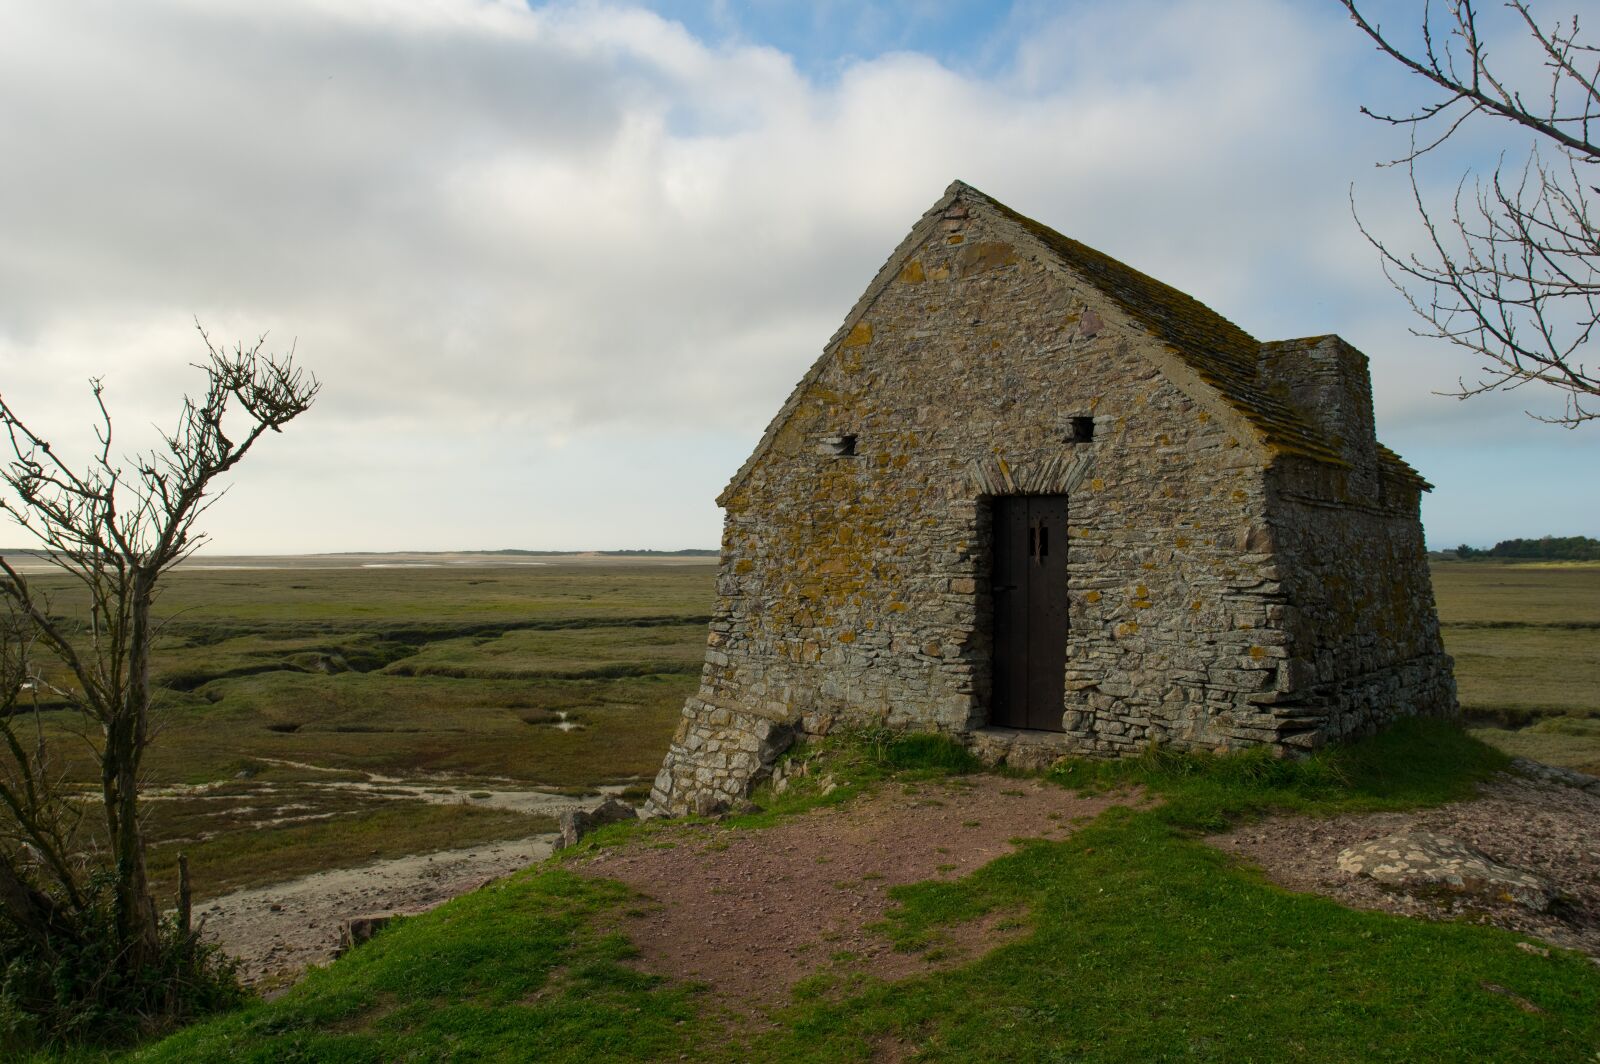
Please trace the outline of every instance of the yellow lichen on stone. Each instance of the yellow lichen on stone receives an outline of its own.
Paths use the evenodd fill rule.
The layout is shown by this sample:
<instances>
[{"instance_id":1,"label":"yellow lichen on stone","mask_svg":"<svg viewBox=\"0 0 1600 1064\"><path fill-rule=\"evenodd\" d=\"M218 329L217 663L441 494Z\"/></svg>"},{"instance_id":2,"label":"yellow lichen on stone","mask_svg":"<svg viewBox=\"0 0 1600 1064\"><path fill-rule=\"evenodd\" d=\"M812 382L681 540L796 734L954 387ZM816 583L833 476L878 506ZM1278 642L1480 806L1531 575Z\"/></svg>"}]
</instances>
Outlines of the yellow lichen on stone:
<instances>
[{"instance_id":1,"label":"yellow lichen on stone","mask_svg":"<svg viewBox=\"0 0 1600 1064\"><path fill-rule=\"evenodd\" d=\"M871 344L873 337L873 329L870 323L863 321L855 325L843 342L844 347L861 347Z\"/></svg>"},{"instance_id":2,"label":"yellow lichen on stone","mask_svg":"<svg viewBox=\"0 0 1600 1064\"><path fill-rule=\"evenodd\" d=\"M1194 611L1198 611L1202 609L1202 602L1199 600L1195 600L1190 605L1190 609Z\"/></svg>"},{"instance_id":3,"label":"yellow lichen on stone","mask_svg":"<svg viewBox=\"0 0 1600 1064\"><path fill-rule=\"evenodd\" d=\"M899 278L903 283L912 284L919 284L924 282L926 278L922 265L918 260L912 259L902 270Z\"/></svg>"},{"instance_id":4,"label":"yellow lichen on stone","mask_svg":"<svg viewBox=\"0 0 1600 1064\"><path fill-rule=\"evenodd\" d=\"M750 572L754 567L754 562L747 558L737 561L734 567L735 573L740 575Z\"/></svg>"},{"instance_id":5,"label":"yellow lichen on stone","mask_svg":"<svg viewBox=\"0 0 1600 1064\"><path fill-rule=\"evenodd\" d=\"M1131 621L1119 624L1114 629L1114 635L1118 638L1123 638L1135 634L1139 631L1139 626L1138 622Z\"/></svg>"},{"instance_id":6,"label":"yellow lichen on stone","mask_svg":"<svg viewBox=\"0 0 1600 1064\"><path fill-rule=\"evenodd\" d=\"M1089 603L1098 603L1103 598L1100 592L1096 590L1089 590L1085 596L1085 601Z\"/></svg>"},{"instance_id":7,"label":"yellow lichen on stone","mask_svg":"<svg viewBox=\"0 0 1600 1064\"><path fill-rule=\"evenodd\" d=\"M982 241L965 248L960 254L960 262L965 272L997 269L1017 263L1016 249L1007 243L996 241Z\"/></svg>"},{"instance_id":8,"label":"yellow lichen on stone","mask_svg":"<svg viewBox=\"0 0 1600 1064\"><path fill-rule=\"evenodd\" d=\"M845 631L840 633L837 638L840 643L853 643L857 637L853 631Z\"/></svg>"},{"instance_id":9,"label":"yellow lichen on stone","mask_svg":"<svg viewBox=\"0 0 1600 1064\"><path fill-rule=\"evenodd\" d=\"M1090 483L1091 489L1097 491L1103 490L1105 485L1103 480L1100 478L1093 478Z\"/></svg>"},{"instance_id":10,"label":"yellow lichen on stone","mask_svg":"<svg viewBox=\"0 0 1600 1064\"><path fill-rule=\"evenodd\" d=\"M1234 502L1243 502L1247 497L1245 492L1236 488L1231 494L1230 497Z\"/></svg>"},{"instance_id":11,"label":"yellow lichen on stone","mask_svg":"<svg viewBox=\"0 0 1600 1064\"><path fill-rule=\"evenodd\" d=\"M963 243L965 239L964 235L959 233L947 235L947 244L955 245Z\"/></svg>"},{"instance_id":12,"label":"yellow lichen on stone","mask_svg":"<svg viewBox=\"0 0 1600 1064\"><path fill-rule=\"evenodd\" d=\"M1250 646L1249 655L1253 660L1262 660L1265 656L1265 651L1263 647L1259 646Z\"/></svg>"},{"instance_id":13,"label":"yellow lichen on stone","mask_svg":"<svg viewBox=\"0 0 1600 1064\"><path fill-rule=\"evenodd\" d=\"M1175 547L1178 549L1185 549L1190 545L1190 541L1187 537L1179 535L1175 540Z\"/></svg>"}]
</instances>

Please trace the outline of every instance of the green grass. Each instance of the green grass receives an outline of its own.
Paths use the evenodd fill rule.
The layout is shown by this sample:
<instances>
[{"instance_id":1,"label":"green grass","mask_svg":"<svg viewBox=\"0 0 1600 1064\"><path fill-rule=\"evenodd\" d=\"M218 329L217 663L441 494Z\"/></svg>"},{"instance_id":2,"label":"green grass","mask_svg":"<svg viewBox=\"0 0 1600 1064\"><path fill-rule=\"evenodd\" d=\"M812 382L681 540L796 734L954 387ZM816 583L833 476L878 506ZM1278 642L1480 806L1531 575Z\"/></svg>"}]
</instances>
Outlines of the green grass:
<instances>
[{"instance_id":1,"label":"green grass","mask_svg":"<svg viewBox=\"0 0 1600 1064\"><path fill-rule=\"evenodd\" d=\"M900 907L881 930L901 949L936 950L941 931L991 912L1017 913L1026 930L1005 946L965 966L897 983L810 981L810 996L777 1003L771 1028L734 1029L690 987L668 985L627 967L627 890L544 866L400 925L273 1002L201 1025L132 1057L138 1061L621 1060L870 1062L894 1039L914 1045L918 1061L1395 1060L1591 1061L1600 1043L1600 971L1574 954L1535 956L1515 948L1519 936L1465 923L1431 923L1342 908L1328 900L1275 889L1249 868L1196 840L1195 833L1275 808L1315 814L1422 806L1461 796L1505 757L1453 729L1431 722L1409 722L1374 740L1293 763L1250 755L1216 758L1157 751L1134 763L1079 763L1054 775L1063 784L1092 789L1139 782L1165 799L1160 805L1112 810L1063 843L1031 842L959 881L915 884L895 890ZM773 801L768 812L727 822L741 830L869 786L917 786L957 759L938 742L869 736L798 754L842 786L824 799L809 785ZM1487 987L1505 988L1542 1010L1531 1014ZM611 837L658 828L607 829Z\"/></svg>"},{"instance_id":2,"label":"green grass","mask_svg":"<svg viewBox=\"0 0 1600 1064\"><path fill-rule=\"evenodd\" d=\"M1547 565L1436 561L1429 566L1441 620L1448 626L1542 625L1600 627L1600 566L1589 564Z\"/></svg>"},{"instance_id":3,"label":"green grass","mask_svg":"<svg viewBox=\"0 0 1600 1064\"><path fill-rule=\"evenodd\" d=\"M1492 628L1450 628L1445 629L1446 647L1455 659L1462 710L1472 716L1515 720L1543 716L1600 716L1600 629L1575 629L1520 627Z\"/></svg>"},{"instance_id":4,"label":"green grass","mask_svg":"<svg viewBox=\"0 0 1600 1064\"><path fill-rule=\"evenodd\" d=\"M1432 572L1446 650L1454 657L1460 704L1469 721L1493 726L1476 728L1474 735L1508 753L1600 775L1600 648L1600 567L1593 564L1502 564L1435 562Z\"/></svg>"},{"instance_id":5,"label":"green grass","mask_svg":"<svg viewBox=\"0 0 1600 1064\"><path fill-rule=\"evenodd\" d=\"M1072 761L1050 773L1055 781L1088 789L1133 785L1146 786L1165 800L1159 816L1166 823L1196 831L1219 831L1242 819L1274 811L1319 815L1340 812L1374 812L1437 804L1472 796L1476 783L1506 766L1510 757L1449 724L1418 718L1400 719L1376 739L1328 748L1302 759L1280 758L1261 748L1225 755L1181 752L1161 747L1149 747L1140 757L1121 761Z\"/></svg>"},{"instance_id":6,"label":"green grass","mask_svg":"<svg viewBox=\"0 0 1600 1064\"><path fill-rule=\"evenodd\" d=\"M691 989L670 987L625 965L634 953L622 935L605 929L598 921L631 899L624 887L581 879L562 870L543 870L492 885L426 915L407 920L327 969L316 971L283 998L186 1031L130 1058L135 1061L326 1062L437 1060L588 1062L675 1059L689 1048L695 996Z\"/></svg>"},{"instance_id":7,"label":"green grass","mask_svg":"<svg viewBox=\"0 0 1600 1064\"><path fill-rule=\"evenodd\" d=\"M200 693L216 703L192 700L164 714L166 732L150 756L157 778L214 779L230 774L240 757L272 758L395 775L429 772L502 777L537 785L591 786L654 773L685 698L694 688L697 678L682 674L624 677L608 680L463 680L445 677L400 677L377 673L324 676L275 672L214 682ZM562 711L582 728L564 733L550 726Z\"/></svg>"},{"instance_id":8,"label":"green grass","mask_svg":"<svg viewBox=\"0 0 1600 1064\"><path fill-rule=\"evenodd\" d=\"M698 676L704 653L706 630L704 623L681 625L516 630L496 636L482 636L432 642L417 653L389 665L385 671L391 675L497 679L564 677L606 678L615 676L681 673Z\"/></svg>"},{"instance_id":9,"label":"green grass","mask_svg":"<svg viewBox=\"0 0 1600 1064\"><path fill-rule=\"evenodd\" d=\"M163 577L156 612L169 621L169 631L242 634L276 629L302 636L313 632L364 630L429 636L458 635L464 626L509 627L544 621L622 620L645 617L704 616L710 611L715 566L702 564L674 566L620 563L607 565L512 568L217 570L180 569ZM83 612L82 596L62 577L43 574L32 578L35 585L50 592L57 613Z\"/></svg>"},{"instance_id":10,"label":"green grass","mask_svg":"<svg viewBox=\"0 0 1600 1064\"><path fill-rule=\"evenodd\" d=\"M1529 565L1435 562L1432 573L1446 650L1454 657L1461 706L1470 718L1520 724L1544 716L1600 716L1600 565Z\"/></svg>"},{"instance_id":11,"label":"green grass","mask_svg":"<svg viewBox=\"0 0 1600 1064\"><path fill-rule=\"evenodd\" d=\"M147 822L160 877L180 846L190 854L195 883L208 891L305 874L332 860L416 852L452 845L450 825L463 831L461 845L532 833L540 825L513 814L441 809L308 785L374 773L422 783L435 775L460 788L536 787L577 794L653 778L685 698L696 686L715 567L618 563L575 566L420 569L178 570L165 578L156 611L166 620L154 650L158 736L144 763L149 786L220 784L208 792L147 803ZM94 786L95 768L69 714L50 711L44 718L59 772L87 787ZM62 615L83 608L79 594L57 576L35 577ZM296 803L336 818L322 825L272 823L279 809ZM282 766L288 760L335 772Z\"/></svg>"},{"instance_id":12,"label":"green grass","mask_svg":"<svg viewBox=\"0 0 1600 1064\"><path fill-rule=\"evenodd\" d=\"M993 910L1025 909L1033 933L964 968L891 986L875 985L841 1000L795 1006L782 1016L783 1031L755 1047L751 1059L836 1062L872 1060L874 1046L893 1036L919 1047L918 1061L1302 1060L1307 1061L1427 1060L1574 1061L1591 1059L1600 1031L1600 978L1582 957L1535 958L1514 948L1517 936L1460 924L1431 924L1343 909L1328 900L1276 890L1207 845L1183 838L1158 814L1113 810L1065 843L1031 843L956 884L929 884L902 890L896 938L917 942L914 929L966 920ZM1485 983L1509 988L1546 1011L1532 1016L1484 988Z\"/></svg>"},{"instance_id":13,"label":"green grass","mask_svg":"<svg viewBox=\"0 0 1600 1064\"><path fill-rule=\"evenodd\" d=\"M1586 718L1552 717L1541 720L1523 729L1512 731L1490 728L1474 729L1472 735L1512 755L1570 768L1600 777L1600 716Z\"/></svg>"}]
</instances>

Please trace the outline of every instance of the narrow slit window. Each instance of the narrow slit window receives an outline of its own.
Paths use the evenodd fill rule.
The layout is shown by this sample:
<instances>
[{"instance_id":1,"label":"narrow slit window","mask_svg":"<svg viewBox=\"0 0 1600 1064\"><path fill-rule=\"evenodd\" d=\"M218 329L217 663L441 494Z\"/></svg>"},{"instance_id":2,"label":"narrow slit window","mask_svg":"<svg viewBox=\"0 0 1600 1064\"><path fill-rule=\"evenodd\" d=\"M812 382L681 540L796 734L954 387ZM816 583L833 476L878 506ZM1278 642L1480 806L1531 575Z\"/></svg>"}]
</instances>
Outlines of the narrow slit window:
<instances>
[{"instance_id":1,"label":"narrow slit window","mask_svg":"<svg viewBox=\"0 0 1600 1064\"><path fill-rule=\"evenodd\" d=\"M1093 439L1094 431L1094 418L1090 416L1077 416L1070 419L1068 432L1065 442L1074 443L1082 443L1089 442Z\"/></svg>"},{"instance_id":2,"label":"narrow slit window","mask_svg":"<svg viewBox=\"0 0 1600 1064\"><path fill-rule=\"evenodd\" d=\"M856 456L857 436L853 434L847 434L822 438L821 454L835 457L851 457Z\"/></svg>"}]
</instances>

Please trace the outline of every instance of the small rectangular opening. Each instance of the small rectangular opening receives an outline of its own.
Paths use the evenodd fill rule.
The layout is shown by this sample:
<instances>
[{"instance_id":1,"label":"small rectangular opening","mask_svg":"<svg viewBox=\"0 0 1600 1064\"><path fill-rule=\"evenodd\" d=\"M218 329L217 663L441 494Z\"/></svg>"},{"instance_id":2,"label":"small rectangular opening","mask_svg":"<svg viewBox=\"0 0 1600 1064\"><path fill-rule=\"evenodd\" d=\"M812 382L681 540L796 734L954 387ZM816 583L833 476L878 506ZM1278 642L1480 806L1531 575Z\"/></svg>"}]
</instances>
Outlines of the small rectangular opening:
<instances>
[{"instance_id":1,"label":"small rectangular opening","mask_svg":"<svg viewBox=\"0 0 1600 1064\"><path fill-rule=\"evenodd\" d=\"M852 434L827 437L822 438L819 450L824 455L836 457L851 457L856 455L857 436Z\"/></svg>"},{"instance_id":2,"label":"small rectangular opening","mask_svg":"<svg viewBox=\"0 0 1600 1064\"><path fill-rule=\"evenodd\" d=\"M1094 418L1090 416L1076 416L1069 419L1069 429L1065 441L1071 443L1080 443L1089 442L1093 439L1094 431Z\"/></svg>"}]
</instances>

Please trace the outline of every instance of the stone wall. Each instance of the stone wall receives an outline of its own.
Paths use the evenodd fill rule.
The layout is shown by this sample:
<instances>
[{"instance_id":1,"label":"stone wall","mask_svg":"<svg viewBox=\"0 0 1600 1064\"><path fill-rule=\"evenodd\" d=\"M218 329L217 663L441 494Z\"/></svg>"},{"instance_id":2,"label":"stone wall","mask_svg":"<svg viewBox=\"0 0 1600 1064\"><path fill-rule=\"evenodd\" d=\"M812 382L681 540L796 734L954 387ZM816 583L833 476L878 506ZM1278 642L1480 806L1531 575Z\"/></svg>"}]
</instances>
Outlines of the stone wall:
<instances>
[{"instance_id":1,"label":"stone wall","mask_svg":"<svg viewBox=\"0 0 1600 1064\"><path fill-rule=\"evenodd\" d=\"M1220 748L1304 740L1312 704L1342 729L1359 697L1318 680L1357 658L1384 669L1417 658L1425 638L1391 661L1362 643L1302 651L1290 646L1322 610L1351 608L1348 596L1299 612L1288 604L1325 575L1290 576L1274 542L1286 539L1298 559L1331 545L1301 515L1305 483L1292 500L1269 470L1282 463L1247 422L1184 367L1171 350L1109 297L1046 253L1005 215L970 209L958 199L925 216L858 304L721 500L726 512L716 603L700 689L689 701L650 800L655 812L700 812L741 797L796 735L823 735L839 724L883 724L937 730L974 739L993 756L1006 756L1016 744L987 726L990 500L1010 493L1069 495L1069 632L1061 735L1021 737L1030 751L1121 754L1158 740L1183 747ZM1070 443L1074 417L1093 417L1093 439Z\"/></svg>"},{"instance_id":2,"label":"stone wall","mask_svg":"<svg viewBox=\"0 0 1600 1064\"><path fill-rule=\"evenodd\" d=\"M1453 716L1458 711L1451 659L1443 651L1418 512L1419 487L1379 467L1345 472L1286 462L1275 471L1271 510L1275 546L1284 575L1284 624L1292 651L1273 710L1296 719L1294 745L1312 746L1372 733L1399 715ZM1351 495L1351 484L1376 484L1370 495Z\"/></svg>"}]
</instances>

